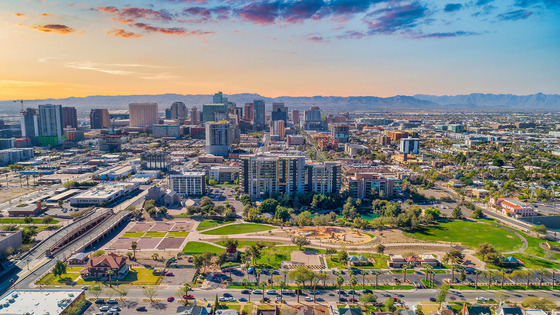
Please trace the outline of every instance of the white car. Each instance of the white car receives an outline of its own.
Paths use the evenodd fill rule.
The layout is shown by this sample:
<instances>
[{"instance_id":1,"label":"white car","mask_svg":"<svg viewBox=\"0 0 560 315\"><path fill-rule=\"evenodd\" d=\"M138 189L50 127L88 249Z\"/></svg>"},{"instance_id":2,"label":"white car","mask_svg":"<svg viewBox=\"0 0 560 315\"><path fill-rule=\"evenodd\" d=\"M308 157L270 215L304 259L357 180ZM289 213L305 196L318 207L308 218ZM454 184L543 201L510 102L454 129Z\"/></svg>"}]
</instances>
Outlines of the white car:
<instances>
[{"instance_id":1,"label":"white car","mask_svg":"<svg viewBox=\"0 0 560 315\"><path fill-rule=\"evenodd\" d=\"M311 297L305 297L305 301L309 302L313 302L313 298Z\"/></svg>"},{"instance_id":2,"label":"white car","mask_svg":"<svg viewBox=\"0 0 560 315\"><path fill-rule=\"evenodd\" d=\"M236 302L236 298L232 297L225 298L227 299L227 302Z\"/></svg>"},{"instance_id":3,"label":"white car","mask_svg":"<svg viewBox=\"0 0 560 315\"><path fill-rule=\"evenodd\" d=\"M252 294L262 294L262 291L260 290L256 290L258 289L254 290L253 289Z\"/></svg>"},{"instance_id":4,"label":"white car","mask_svg":"<svg viewBox=\"0 0 560 315\"><path fill-rule=\"evenodd\" d=\"M228 298L224 297L219 297L219 302L227 302L228 300Z\"/></svg>"},{"instance_id":5,"label":"white car","mask_svg":"<svg viewBox=\"0 0 560 315\"><path fill-rule=\"evenodd\" d=\"M271 295L275 295L278 293L274 290L270 289L271 290L268 290L267 289L266 294Z\"/></svg>"},{"instance_id":6,"label":"white car","mask_svg":"<svg viewBox=\"0 0 560 315\"><path fill-rule=\"evenodd\" d=\"M483 302L487 300L485 297L477 297L476 300L479 301Z\"/></svg>"}]
</instances>

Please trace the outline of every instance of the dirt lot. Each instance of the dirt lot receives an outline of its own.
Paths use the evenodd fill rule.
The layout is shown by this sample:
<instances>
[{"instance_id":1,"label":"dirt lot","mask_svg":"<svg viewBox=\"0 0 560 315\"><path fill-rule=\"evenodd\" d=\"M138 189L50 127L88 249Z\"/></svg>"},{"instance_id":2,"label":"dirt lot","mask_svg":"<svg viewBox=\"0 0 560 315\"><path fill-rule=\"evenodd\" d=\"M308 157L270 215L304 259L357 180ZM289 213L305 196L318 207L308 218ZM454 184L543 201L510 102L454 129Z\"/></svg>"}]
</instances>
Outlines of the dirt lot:
<instances>
[{"instance_id":1,"label":"dirt lot","mask_svg":"<svg viewBox=\"0 0 560 315\"><path fill-rule=\"evenodd\" d=\"M0 203L6 202L10 200L13 200L13 202L18 202L17 200L14 200L20 197L26 195L39 189L39 187L32 187L34 186L27 187L23 186L25 187L10 187L8 188L4 187L0 188Z\"/></svg>"}]
</instances>

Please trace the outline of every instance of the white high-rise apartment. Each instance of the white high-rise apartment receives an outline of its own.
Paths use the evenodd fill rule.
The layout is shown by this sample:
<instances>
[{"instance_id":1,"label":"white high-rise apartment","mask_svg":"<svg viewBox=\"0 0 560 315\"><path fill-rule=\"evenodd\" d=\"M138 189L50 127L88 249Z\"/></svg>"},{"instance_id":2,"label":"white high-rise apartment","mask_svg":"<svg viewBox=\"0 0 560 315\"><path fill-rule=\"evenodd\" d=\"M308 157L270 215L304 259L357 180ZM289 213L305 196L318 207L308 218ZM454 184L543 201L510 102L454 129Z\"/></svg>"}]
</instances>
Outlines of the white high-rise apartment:
<instances>
[{"instance_id":1,"label":"white high-rise apartment","mask_svg":"<svg viewBox=\"0 0 560 315\"><path fill-rule=\"evenodd\" d=\"M170 174L170 186L172 190L184 197L195 196L201 196L205 194L206 190L206 177L205 172L194 171L190 171L186 169L180 174Z\"/></svg>"},{"instance_id":2,"label":"white high-rise apartment","mask_svg":"<svg viewBox=\"0 0 560 315\"><path fill-rule=\"evenodd\" d=\"M231 144L230 125L228 121L219 121L217 122L214 121L205 123L206 129L206 153L226 157L228 156Z\"/></svg>"},{"instance_id":3,"label":"white high-rise apartment","mask_svg":"<svg viewBox=\"0 0 560 315\"><path fill-rule=\"evenodd\" d=\"M44 105L39 105L38 108L38 123L39 131L38 133L40 137L56 137L58 144L62 143L63 130L62 117L62 105L57 105L48 104Z\"/></svg>"}]
</instances>

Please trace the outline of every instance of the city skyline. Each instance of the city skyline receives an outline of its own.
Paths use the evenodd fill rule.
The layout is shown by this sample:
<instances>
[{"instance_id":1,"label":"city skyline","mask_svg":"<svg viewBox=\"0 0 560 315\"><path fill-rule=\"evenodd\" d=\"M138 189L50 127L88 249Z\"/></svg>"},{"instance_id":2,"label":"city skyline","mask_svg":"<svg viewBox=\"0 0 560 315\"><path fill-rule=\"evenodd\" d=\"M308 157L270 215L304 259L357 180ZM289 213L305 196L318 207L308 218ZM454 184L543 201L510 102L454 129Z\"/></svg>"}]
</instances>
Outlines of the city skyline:
<instances>
[{"instance_id":1,"label":"city skyline","mask_svg":"<svg viewBox=\"0 0 560 315\"><path fill-rule=\"evenodd\" d=\"M156 2L138 1L132 5L126 2L94 1L83 3L28 0L0 4L3 32L1 38L10 45L1 52L3 73L0 77L0 100L71 97L72 96L178 93L185 94L208 94L222 86L225 94L256 93L272 97L285 96L336 95L342 96L363 95L382 96L425 94L448 95L473 93L554 94L560 93L559 28L560 2L552 0L407 1L366 0L258 1L170 0Z\"/></svg>"}]
</instances>

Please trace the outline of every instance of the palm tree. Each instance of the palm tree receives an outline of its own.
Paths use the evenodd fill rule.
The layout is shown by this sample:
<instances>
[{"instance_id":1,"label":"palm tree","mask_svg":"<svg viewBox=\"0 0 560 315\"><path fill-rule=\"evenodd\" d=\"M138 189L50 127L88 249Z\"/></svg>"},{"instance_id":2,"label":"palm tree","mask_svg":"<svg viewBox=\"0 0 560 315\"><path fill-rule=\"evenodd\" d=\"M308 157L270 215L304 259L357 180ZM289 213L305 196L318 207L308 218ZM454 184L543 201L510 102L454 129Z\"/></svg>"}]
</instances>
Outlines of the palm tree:
<instances>
[{"instance_id":1,"label":"palm tree","mask_svg":"<svg viewBox=\"0 0 560 315\"><path fill-rule=\"evenodd\" d=\"M317 274L313 274L312 277L311 281L313 285L313 299L315 303L316 294L317 290L316 289L317 284L320 280Z\"/></svg>"},{"instance_id":2,"label":"palm tree","mask_svg":"<svg viewBox=\"0 0 560 315\"><path fill-rule=\"evenodd\" d=\"M525 270L524 276L526 277L526 289L528 289L530 284L530 279L533 274L533 271L531 270Z\"/></svg>"},{"instance_id":3,"label":"palm tree","mask_svg":"<svg viewBox=\"0 0 560 315\"><path fill-rule=\"evenodd\" d=\"M358 282L358 280L356 276L354 275L353 274L350 278L350 284L352 288L353 297L352 298L354 301L355 297L355 287Z\"/></svg>"},{"instance_id":4,"label":"palm tree","mask_svg":"<svg viewBox=\"0 0 560 315\"><path fill-rule=\"evenodd\" d=\"M501 289L503 289L504 283L506 278L509 278L509 275L504 271L500 271L497 273L500 277L501 275Z\"/></svg>"},{"instance_id":5,"label":"palm tree","mask_svg":"<svg viewBox=\"0 0 560 315\"><path fill-rule=\"evenodd\" d=\"M478 282L479 276L481 273L481 271L477 269L475 269L475 271L474 271L476 276L475 285L475 290L478 289Z\"/></svg>"},{"instance_id":6,"label":"palm tree","mask_svg":"<svg viewBox=\"0 0 560 315\"><path fill-rule=\"evenodd\" d=\"M495 272L490 270L485 272L485 277L487 278L488 282L488 290L490 289L491 283L495 276Z\"/></svg>"},{"instance_id":7,"label":"palm tree","mask_svg":"<svg viewBox=\"0 0 560 315\"><path fill-rule=\"evenodd\" d=\"M111 280L111 278L114 273L114 271L112 270L108 270L106 273L109 278L109 282L110 286L112 285Z\"/></svg>"},{"instance_id":8,"label":"palm tree","mask_svg":"<svg viewBox=\"0 0 560 315\"><path fill-rule=\"evenodd\" d=\"M297 286L297 303L299 303L300 290L301 280L297 279L296 278L295 283Z\"/></svg>"},{"instance_id":9,"label":"palm tree","mask_svg":"<svg viewBox=\"0 0 560 315\"><path fill-rule=\"evenodd\" d=\"M554 290L555 284L555 277L556 269L552 268L551 270L552 278L552 285L551 290Z\"/></svg>"},{"instance_id":10,"label":"palm tree","mask_svg":"<svg viewBox=\"0 0 560 315\"><path fill-rule=\"evenodd\" d=\"M135 260L135 254L137 247L137 243L136 241L132 241L131 246L132 251L133 249L133 260Z\"/></svg>"},{"instance_id":11,"label":"palm tree","mask_svg":"<svg viewBox=\"0 0 560 315\"><path fill-rule=\"evenodd\" d=\"M362 289L365 290L365 276L369 274L368 273L366 270L361 270L362 280Z\"/></svg>"},{"instance_id":12,"label":"palm tree","mask_svg":"<svg viewBox=\"0 0 560 315\"><path fill-rule=\"evenodd\" d=\"M549 273L546 269L542 268L540 268L535 271L539 274L539 289L542 289L543 279L544 275L548 275Z\"/></svg>"},{"instance_id":13,"label":"palm tree","mask_svg":"<svg viewBox=\"0 0 560 315\"><path fill-rule=\"evenodd\" d=\"M288 281L285 279L287 279L288 271L287 270L283 270L282 273L284 277L284 282Z\"/></svg>"},{"instance_id":14,"label":"palm tree","mask_svg":"<svg viewBox=\"0 0 560 315\"><path fill-rule=\"evenodd\" d=\"M280 282L279 280L279 285L281 292L280 291L281 301L283 301L283 290L285 289L286 285L286 283L285 282L281 280Z\"/></svg>"},{"instance_id":15,"label":"palm tree","mask_svg":"<svg viewBox=\"0 0 560 315\"><path fill-rule=\"evenodd\" d=\"M338 298L340 302L340 293L342 289L342 285L344 284L344 279L339 273L336 278L336 284L338 288Z\"/></svg>"},{"instance_id":16,"label":"palm tree","mask_svg":"<svg viewBox=\"0 0 560 315\"><path fill-rule=\"evenodd\" d=\"M406 283L407 270L408 270L410 266L408 264L406 265L405 265L402 267L403 271L403 284Z\"/></svg>"},{"instance_id":17,"label":"palm tree","mask_svg":"<svg viewBox=\"0 0 560 315\"><path fill-rule=\"evenodd\" d=\"M382 272L378 270L374 270L373 272L375 276L375 288L378 289L378 278L381 273Z\"/></svg>"}]
</instances>

